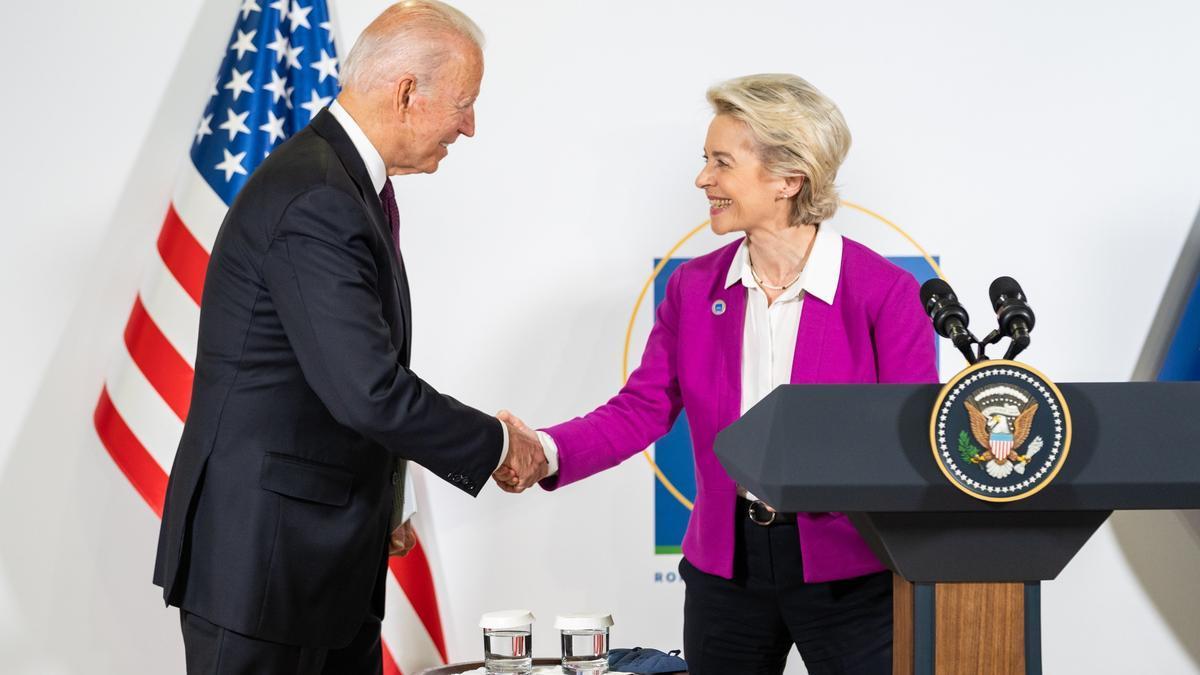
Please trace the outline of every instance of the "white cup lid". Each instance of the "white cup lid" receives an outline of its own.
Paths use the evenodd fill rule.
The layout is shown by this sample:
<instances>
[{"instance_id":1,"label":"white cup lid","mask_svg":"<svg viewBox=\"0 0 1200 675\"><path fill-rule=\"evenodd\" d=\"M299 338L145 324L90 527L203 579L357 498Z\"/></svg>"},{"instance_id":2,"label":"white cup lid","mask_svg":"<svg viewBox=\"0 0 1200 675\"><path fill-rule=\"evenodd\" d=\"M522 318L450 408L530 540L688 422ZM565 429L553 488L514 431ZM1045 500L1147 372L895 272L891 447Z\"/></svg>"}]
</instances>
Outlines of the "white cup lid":
<instances>
[{"instance_id":1,"label":"white cup lid","mask_svg":"<svg viewBox=\"0 0 1200 675\"><path fill-rule=\"evenodd\" d=\"M557 616L554 627L560 630L598 630L608 628L614 624L611 614L595 613L571 613Z\"/></svg>"},{"instance_id":2,"label":"white cup lid","mask_svg":"<svg viewBox=\"0 0 1200 675\"><path fill-rule=\"evenodd\" d=\"M530 625L534 622L534 616L529 610L523 609L488 612L482 615L479 625L481 628L494 630L501 629L515 628Z\"/></svg>"}]
</instances>

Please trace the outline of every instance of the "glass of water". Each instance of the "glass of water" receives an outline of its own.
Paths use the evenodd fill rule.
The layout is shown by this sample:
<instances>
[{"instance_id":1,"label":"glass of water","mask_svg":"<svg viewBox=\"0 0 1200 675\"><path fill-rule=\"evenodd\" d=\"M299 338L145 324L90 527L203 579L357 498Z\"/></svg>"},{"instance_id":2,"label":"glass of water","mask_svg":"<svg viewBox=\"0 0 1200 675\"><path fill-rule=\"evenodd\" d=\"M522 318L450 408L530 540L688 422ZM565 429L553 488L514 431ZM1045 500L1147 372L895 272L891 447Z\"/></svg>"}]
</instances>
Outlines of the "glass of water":
<instances>
[{"instance_id":1,"label":"glass of water","mask_svg":"<svg viewBox=\"0 0 1200 675\"><path fill-rule=\"evenodd\" d=\"M483 630L485 667L487 675L529 675L532 671L532 625L535 617L527 610L506 610L486 613L481 617L480 626Z\"/></svg>"},{"instance_id":2,"label":"glass of water","mask_svg":"<svg viewBox=\"0 0 1200 675\"><path fill-rule=\"evenodd\" d=\"M565 673L585 675L602 675L608 672L609 630L613 624L612 615L593 613L559 615L556 619L555 628L560 630L562 650L562 668Z\"/></svg>"}]
</instances>

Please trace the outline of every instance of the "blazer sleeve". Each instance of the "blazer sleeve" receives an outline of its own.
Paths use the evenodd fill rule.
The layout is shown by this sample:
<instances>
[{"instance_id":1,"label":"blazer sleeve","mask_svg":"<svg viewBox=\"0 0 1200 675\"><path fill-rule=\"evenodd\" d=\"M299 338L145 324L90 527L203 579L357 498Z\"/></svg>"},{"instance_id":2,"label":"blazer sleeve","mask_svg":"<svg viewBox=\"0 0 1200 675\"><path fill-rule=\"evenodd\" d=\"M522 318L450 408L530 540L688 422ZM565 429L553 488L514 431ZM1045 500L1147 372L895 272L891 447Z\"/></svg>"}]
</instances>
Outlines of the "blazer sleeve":
<instances>
[{"instance_id":1,"label":"blazer sleeve","mask_svg":"<svg viewBox=\"0 0 1200 675\"><path fill-rule=\"evenodd\" d=\"M917 383L938 381L934 332L931 324L920 303L919 288L914 276L902 271L887 291L877 313L873 327L873 337L876 359L876 370L879 383Z\"/></svg>"},{"instance_id":2,"label":"blazer sleeve","mask_svg":"<svg viewBox=\"0 0 1200 675\"><path fill-rule=\"evenodd\" d=\"M612 467L647 447L668 432L683 408L677 373L678 333L681 268L675 271L668 280L665 297L657 309L655 323L648 338L640 364L620 391L604 405L583 416L543 430L553 438L558 448L558 473L540 482L543 489L552 490Z\"/></svg>"},{"instance_id":3,"label":"blazer sleeve","mask_svg":"<svg viewBox=\"0 0 1200 675\"><path fill-rule=\"evenodd\" d=\"M477 494L499 462L504 435L498 420L438 392L400 363L377 289L381 283L393 283L380 277L369 245L375 232L361 202L337 188L318 187L299 195L285 209L263 263L262 277L307 382L338 422L377 442L395 455L416 462L473 495Z\"/></svg>"}]
</instances>

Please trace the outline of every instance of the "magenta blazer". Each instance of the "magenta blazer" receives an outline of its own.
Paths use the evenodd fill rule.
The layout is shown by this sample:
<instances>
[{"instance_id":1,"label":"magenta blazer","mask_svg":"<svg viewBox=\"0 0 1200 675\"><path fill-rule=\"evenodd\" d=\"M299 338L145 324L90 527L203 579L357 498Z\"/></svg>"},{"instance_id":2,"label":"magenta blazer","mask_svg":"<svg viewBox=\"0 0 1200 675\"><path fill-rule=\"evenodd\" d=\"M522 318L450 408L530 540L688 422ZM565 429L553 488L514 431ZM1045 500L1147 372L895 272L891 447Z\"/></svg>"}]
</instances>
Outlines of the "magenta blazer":
<instances>
[{"instance_id":1,"label":"magenta blazer","mask_svg":"<svg viewBox=\"0 0 1200 675\"><path fill-rule=\"evenodd\" d=\"M740 283L724 289L727 274L741 239L682 265L670 276L639 366L616 397L585 416L545 429L559 446L558 474L541 481L542 488L553 490L619 464L665 435L685 407L694 449L697 495L681 549L691 564L707 573L731 579L733 570L736 486L713 453L714 436L740 416L742 347L747 289ZM839 283L832 306L808 294L802 307L791 383L877 383L937 382L934 334L920 303L915 277L859 243L844 238ZM818 582L855 577L885 569L842 513L808 513L797 516L805 581ZM718 299L727 303L727 311L717 315L712 307Z\"/></svg>"}]
</instances>

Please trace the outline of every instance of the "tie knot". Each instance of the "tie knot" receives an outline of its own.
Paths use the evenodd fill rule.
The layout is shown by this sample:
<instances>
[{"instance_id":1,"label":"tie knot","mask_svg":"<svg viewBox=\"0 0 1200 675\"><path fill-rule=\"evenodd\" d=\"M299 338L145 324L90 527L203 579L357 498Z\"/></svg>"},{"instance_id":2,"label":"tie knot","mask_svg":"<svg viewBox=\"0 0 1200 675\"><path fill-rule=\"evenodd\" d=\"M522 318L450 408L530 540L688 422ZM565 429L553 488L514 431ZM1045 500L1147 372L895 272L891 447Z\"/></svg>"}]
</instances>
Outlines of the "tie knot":
<instances>
[{"instance_id":1,"label":"tie knot","mask_svg":"<svg viewBox=\"0 0 1200 675\"><path fill-rule=\"evenodd\" d=\"M394 201L394 189L390 179L385 179L385 184L379 195L381 200L386 204L390 201Z\"/></svg>"}]
</instances>

